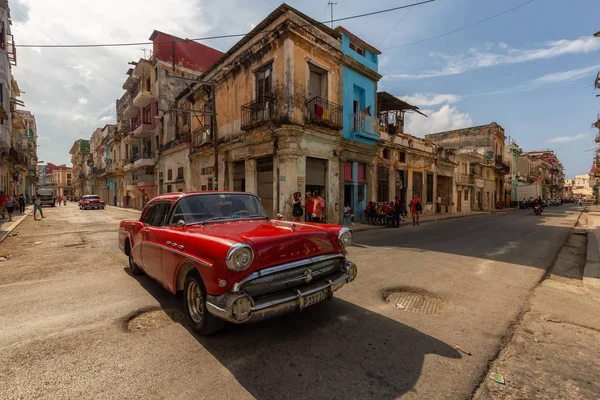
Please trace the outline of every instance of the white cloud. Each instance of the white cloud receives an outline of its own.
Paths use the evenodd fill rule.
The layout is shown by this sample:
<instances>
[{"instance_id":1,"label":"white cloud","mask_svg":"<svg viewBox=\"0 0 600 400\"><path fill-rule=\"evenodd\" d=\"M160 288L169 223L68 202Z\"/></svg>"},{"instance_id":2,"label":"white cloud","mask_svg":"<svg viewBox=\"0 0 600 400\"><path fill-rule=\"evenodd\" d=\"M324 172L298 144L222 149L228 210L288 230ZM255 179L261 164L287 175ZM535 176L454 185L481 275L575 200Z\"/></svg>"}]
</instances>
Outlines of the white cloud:
<instances>
[{"instance_id":1,"label":"white cloud","mask_svg":"<svg viewBox=\"0 0 600 400\"><path fill-rule=\"evenodd\" d=\"M481 52L471 49L465 54L454 55L443 53L429 53L429 56L435 61L443 64L442 69L425 71L413 74L409 73L398 73L385 75L384 79L407 79L411 80L461 74L471 70L509 64L514 64L532 61L542 59L548 59L568 54L587 53L600 50L600 38L590 37L582 37L572 40L563 40L547 42L543 46L532 49L509 49L507 53L493 53L488 50ZM504 49L505 47L499 46Z\"/></svg>"},{"instance_id":2,"label":"white cloud","mask_svg":"<svg viewBox=\"0 0 600 400\"><path fill-rule=\"evenodd\" d=\"M84 105L88 103L88 100L87 99L82 97L83 98L79 98L78 101L79 103Z\"/></svg>"},{"instance_id":3,"label":"white cloud","mask_svg":"<svg viewBox=\"0 0 600 400\"><path fill-rule=\"evenodd\" d=\"M503 42L500 42L498 45L498 47L502 49L506 49L508 48L508 44Z\"/></svg>"},{"instance_id":4,"label":"white cloud","mask_svg":"<svg viewBox=\"0 0 600 400\"><path fill-rule=\"evenodd\" d=\"M452 107L447 104L442 106L439 110L421 110L429 117L427 118L416 113L406 113L406 132L416 136L423 137L427 134L463 128L475 125L474 124L469 114L459 112L456 107Z\"/></svg>"},{"instance_id":5,"label":"white cloud","mask_svg":"<svg viewBox=\"0 0 600 400\"><path fill-rule=\"evenodd\" d=\"M451 104L459 102L461 99L459 96L450 94L432 94L414 93L413 95L407 96L400 96L399 98L404 101L412 105L421 106L430 106L442 104Z\"/></svg>"},{"instance_id":6,"label":"white cloud","mask_svg":"<svg viewBox=\"0 0 600 400\"><path fill-rule=\"evenodd\" d=\"M541 77L535 79L534 82L538 84L548 84L566 82L570 82L584 78L590 78L590 74L599 70L600 69L600 65L596 65L594 66L570 70L548 74Z\"/></svg>"},{"instance_id":7,"label":"white cloud","mask_svg":"<svg viewBox=\"0 0 600 400\"><path fill-rule=\"evenodd\" d=\"M587 133L579 133L581 134L577 134L569 136L560 136L552 138L548 140L548 143L566 143L578 140L583 139L589 136Z\"/></svg>"}]
</instances>

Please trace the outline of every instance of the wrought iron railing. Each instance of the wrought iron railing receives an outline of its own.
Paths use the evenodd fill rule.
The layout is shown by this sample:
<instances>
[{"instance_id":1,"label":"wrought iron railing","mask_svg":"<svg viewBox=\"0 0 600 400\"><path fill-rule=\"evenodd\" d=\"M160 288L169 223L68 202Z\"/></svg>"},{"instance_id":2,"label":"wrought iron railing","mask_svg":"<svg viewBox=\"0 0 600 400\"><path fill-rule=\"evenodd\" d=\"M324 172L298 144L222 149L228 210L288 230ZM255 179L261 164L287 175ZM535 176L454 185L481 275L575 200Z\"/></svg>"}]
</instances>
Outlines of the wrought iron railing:
<instances>
[{"instance_id":1,"label":"wrought iron railing","mask_svg":"<svg viewBox=\"0 0 600 400\"><path fill-rule=\"evenodd\" d=\"M274 119L275 105L275 95L263 95L255 100L242 106L241 105L242 117L241 129L244 130L250 129L255 126Z\"/></svg>"},{"instance_id":2,"label":"wrought iron railing","mask_svg":"<svg viewBox=\"0 0 600 400\"><path fill-rule=\"evenodd\" d=\"M326 100L320 97L315 97L306 101L306 105L307 121L310 123L314 123L321 124L342 130L343 124L343 107L340 105Z\"/></svg>"},{"instance_id":3,"label":"wrought iron railing","mask_svg":"<svg viewBox=\"0 0 600 400\"><path fill-rule=\"evenodd\" d=\"M463 185L473 185L475 182L474 176L471 174L457 173L456 172L455 177L456 184Z\"/></svg>"},{"instance_id":4,"label":"wrought iron railing","mask_svg":"<svg viewBox=\"0 0 600 400\"><path fill-rule=\"evenodd\" d=\"M351 132L364 132L379 136L379 119L375 117L369 115L365 113L361 113L357 114L351 114Z\"/></svg>"}]
</instances>

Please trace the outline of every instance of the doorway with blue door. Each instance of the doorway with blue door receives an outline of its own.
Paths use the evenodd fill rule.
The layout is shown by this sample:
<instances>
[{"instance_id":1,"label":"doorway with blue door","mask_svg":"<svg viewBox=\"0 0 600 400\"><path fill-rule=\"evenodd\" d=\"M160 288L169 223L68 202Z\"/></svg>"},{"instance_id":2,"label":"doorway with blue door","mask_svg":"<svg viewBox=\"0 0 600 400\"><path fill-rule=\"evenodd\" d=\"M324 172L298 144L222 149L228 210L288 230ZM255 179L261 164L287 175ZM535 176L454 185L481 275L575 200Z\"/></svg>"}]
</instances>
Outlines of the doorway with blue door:
<instances>
[{"instance_id":1,"label":"doorway with blue door","mask_svg":"<svg viewBox=\"0 0 600 400\"><path fill-rule=\"evenodd\" d=\"M354 215L355 222L361 222L366 220L364 213L366 206L366 202L367 184L365 172L367 164L359 162L347 161L344 166L344 207L350 206ZM344 223L350 223L350 219L345 217L344 218Z\"/></svg>"}]
</instances>

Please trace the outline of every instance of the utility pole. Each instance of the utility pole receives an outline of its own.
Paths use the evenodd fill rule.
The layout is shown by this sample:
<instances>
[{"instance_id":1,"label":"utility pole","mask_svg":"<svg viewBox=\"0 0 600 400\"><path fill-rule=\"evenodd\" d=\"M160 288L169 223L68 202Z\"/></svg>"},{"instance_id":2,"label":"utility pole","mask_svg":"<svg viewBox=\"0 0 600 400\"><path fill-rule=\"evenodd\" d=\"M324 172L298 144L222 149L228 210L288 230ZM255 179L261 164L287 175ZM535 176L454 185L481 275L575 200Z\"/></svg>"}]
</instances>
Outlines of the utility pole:
<instances>
[{"instance_id":1,"label":"utility pole","mask_svg":"<svg viewBox=\"0 0 600 400\"><path fill-rule=\"evenodd\" d=\"M337 2L334 2L330 0L328 3L329 8L330 7L331 22L331 26L332 30L334 28L333 23L333 18L334 6L337 5Z\"/></svg>"}]
</instances>

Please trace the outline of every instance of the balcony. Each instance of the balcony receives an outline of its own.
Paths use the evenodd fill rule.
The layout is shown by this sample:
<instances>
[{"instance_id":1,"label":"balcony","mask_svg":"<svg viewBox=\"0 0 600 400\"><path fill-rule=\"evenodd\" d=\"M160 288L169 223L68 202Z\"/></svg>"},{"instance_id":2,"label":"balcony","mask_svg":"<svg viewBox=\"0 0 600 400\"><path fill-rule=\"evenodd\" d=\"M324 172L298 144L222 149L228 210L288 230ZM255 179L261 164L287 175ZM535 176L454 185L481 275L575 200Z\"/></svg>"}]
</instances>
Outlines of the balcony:
<instances>
[{"instance_id":1,"label":"balcony","mask_svg":"<svg viewBox=\"0 0 600 400\"><path fill-rule=\"evenodd\" d=\"M153 187L155 184L155 178L153 174L139 174L135 179L136 186L139 188L149 187Z\"/></svg>"},{"instance_id":2,"label":"balcony","mask_svg":"<svg viewBox=\"0 0 600 400\"><path fill-rule=\"evenodd\" d=\"M350 131L356 134L370 139L379 138L379 119L375 117L369 115L365 113L361 113L357 114L350 114Z\"/></svg>"},{"instance_id":3,"label":"balcony","mask_svg":"<svg viewBox=\"0 0 600 400\"><path fill-rule=\"evenodd\" d=\"M139 115L139 109L133 104L132 95L128 90L121 99L121 104L123 117L124 121Z\"/></svg>"},{"instance_id":4,"label":"balcony","mask_svg":"<svg viewBox=\"0 0 600 400\"><path fill-rule=\"evenodd\" d=\"M145 119L140 122L139 121L132 124L130 128L130 139L140 138L144 133L152 132L156 127L151 119Z\"/></svg>"},{"instance_id":5,"label":"balcony","mask_svg":"<svg viewBox=\"0 0 600 400\"><path fill-rule=\"evenodd\" d=\"M153 98L151 90L151 86L146 85L142 85L137 93L133 99L133 105L137 107L143 108L148 106L152 102Z\"/></svg>"},{"instance_id":6,"label":"balcony","mask_svg":"<svg viewBox=\"0 0 600 400\"><path fill-rule=\"evenodd\" d=\"M307 121L309 123L321 125L339 130L343 128L343 107L335 103L326 100L320 97L315 97L306 101Z\"/></svg>"},{"instance_id":7,"label":"balcony","mask_svg":"<svg viewBox=\"0 0 600 400\"><path fill-rule=\"evenodd\" d=\"M274 95L265 95L251 102L246 104L241 107L242 117L241 129L246 131L270 121L274 121L275 103L275 99Z\"/></svg>"},{"instance_id":8,"label":"balcony","mask_svg":"<svg viewBox=\"0 0 600 400\"><path fill-rule=\"evenodd\" d=\"M154 160L151 152L143 152L145 153L138 154L133 156L132 160L134 164L134 168L139 168L149 166L154 166Z\"/></svg>"},{"instance_id":9,"label":"balcony","mask_svg":"<svg viewBox=\"0 0 600 400\"><path fill-rule=\"evenodd\" d=\"M458 185L474 185L475 183L474 175L472 174L456 173L455 176L455 184Z\"/></svg>"},{"instance_id":10,"label":"balcony","mask_svg":"<svg viewBox=\"0 0 600 400\"><path fill-rule=\"evenodd\" d=\"M510 173L510 166L502 161L501 159L497 159L495 164L495 168L497 172L502 174L506 174Z\"/></svg>"}]
</instances>

